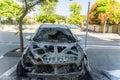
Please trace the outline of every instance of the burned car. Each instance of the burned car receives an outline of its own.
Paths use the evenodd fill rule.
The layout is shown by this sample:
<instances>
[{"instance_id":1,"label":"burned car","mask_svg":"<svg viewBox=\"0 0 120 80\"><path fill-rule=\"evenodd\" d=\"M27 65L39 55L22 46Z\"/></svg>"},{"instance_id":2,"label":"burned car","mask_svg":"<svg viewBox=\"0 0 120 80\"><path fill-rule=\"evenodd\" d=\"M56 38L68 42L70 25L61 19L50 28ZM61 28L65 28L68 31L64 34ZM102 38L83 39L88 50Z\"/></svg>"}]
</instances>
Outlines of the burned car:
<instances>
[{"instance_id":1,"label":"burned car","mask_svg":"<svg viewBox=\"0 0 120 80\"><path fill-rule=\"evenodd\" d=\"M25 76L33 78L35 78L43 80L47 78L49 78L49 80L59 79L63 79L78 80L82 78L86 73L90 71L90 69L87 57L85 51L81 48L80 43L77 37L73 35L69 28L65 25L55 24L42 24L38 29L32 38L29 39L29 43L22 56L17 66L17 75L20 76Z\"/></svg>"}]
</instances>

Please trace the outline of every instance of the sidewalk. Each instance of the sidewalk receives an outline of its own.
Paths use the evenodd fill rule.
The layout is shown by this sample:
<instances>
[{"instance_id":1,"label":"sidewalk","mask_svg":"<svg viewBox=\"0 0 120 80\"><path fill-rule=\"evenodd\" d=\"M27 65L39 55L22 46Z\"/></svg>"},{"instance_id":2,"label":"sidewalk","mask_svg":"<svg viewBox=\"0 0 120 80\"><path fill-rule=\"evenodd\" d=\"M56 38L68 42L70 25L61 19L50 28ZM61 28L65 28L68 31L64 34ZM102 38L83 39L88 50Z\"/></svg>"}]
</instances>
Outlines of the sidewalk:
<instances>
[{"instance_id":1,"label":"sidewalk","mask_svg":"<svg viewBox=\"0 0 120 80\"><path fill-rule=\"evenodd\" d=\"M90 36L101 38L106 39L120 39L120 35L115 33L89 33Z\"/></svg>"},{"instance_id":2,"label":"sidewalk","mask_svg":"<svg viewBox=\"0 0 120 80\"><path fill-rule=\"evenodd\" d=\"M88 32L88 35L92 37L93 37L107 41L118 40L119 40L120 43L120 35L116 33L98 33ZM84 39L86 35L86 32L82 32L74 30L73 33L77 35L84 35Z\"/></svg>"},{"instance_id":3,"label":"sidewalk","mask_svg":"<svg viewBox=\"0 0 120 80\"><path fill-rule=\"evenodd\" d=\"M98 33L92 32L88 32L88 35L95 37L107 39L120 39L120 35L116 33ZM36 31L38 27L37 27L30 29L31 28L24 29L23 32L28 33L35 33L35 31ZM75 34L81 34L85 35L87 33L82 31L81 31L78 29L71 29L71 31ZM12 28L8 28L2 29L0 27L0 31L5 31L12 32L16 32L19 31ZM38 26L38 25L37 24L37 26Z\"/></svg>"}]
</instances>

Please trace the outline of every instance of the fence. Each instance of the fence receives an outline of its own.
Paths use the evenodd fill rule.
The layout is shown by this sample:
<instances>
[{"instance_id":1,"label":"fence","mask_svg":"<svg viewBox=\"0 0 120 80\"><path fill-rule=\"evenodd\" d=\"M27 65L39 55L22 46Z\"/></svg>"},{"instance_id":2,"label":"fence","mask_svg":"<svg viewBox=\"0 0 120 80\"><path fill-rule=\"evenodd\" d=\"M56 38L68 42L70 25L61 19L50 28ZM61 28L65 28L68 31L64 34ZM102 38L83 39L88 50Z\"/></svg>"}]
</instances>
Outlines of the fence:
<instances>
[{"instance_id":1,"label":"fence","mask_svg":"<svg viewBox=\"0 0 120 80\"><path fill-rule=\"evenodd\" d=\"M106 25L104 29L104 26L100 25L89 25L88 29L92 31L99 32L114 33L120 33L120 25Z\"/></svg>"}]
</instances>

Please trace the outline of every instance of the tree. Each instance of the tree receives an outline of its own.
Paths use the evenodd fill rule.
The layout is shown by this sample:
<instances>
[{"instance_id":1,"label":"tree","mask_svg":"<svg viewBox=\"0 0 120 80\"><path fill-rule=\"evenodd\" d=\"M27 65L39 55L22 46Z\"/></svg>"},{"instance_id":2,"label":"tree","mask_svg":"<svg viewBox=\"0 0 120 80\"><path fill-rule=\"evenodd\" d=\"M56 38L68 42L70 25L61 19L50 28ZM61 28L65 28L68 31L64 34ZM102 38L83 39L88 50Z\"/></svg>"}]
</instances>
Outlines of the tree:
<instances>
[{"instance_id":1,"label":"tree","mask_svg":"<svg viewBox=\"0 0 120 80\"><path fill-rule=\"evenodd\" d=\"M71 11L73 15L79 15L82 8L81 5L75 2L71 4L70 7L70 11Z\"/></svg>"},{"instance_id":2,"label":"tree","mask_svg":"<svg viewBox=\"0 0 120 80\"><path fill-rule=\"evenodd\" d=\"M104 24L104 23L106 20L108 24L119 24L120 22L120 3L117 2L117 0L98 0L91 8L90 12L89 21L91 24Z\"/></svg>"},{"instance_id":3,"label":"tree","mask_svg":"<svg viewBox=\"0 0 120 80\"><path fill-rule=\"evenodd\" d=\"M75 2L70 5L70 10L72 14L71 14L69 19L68 17L68 22L69 24L73 24L80 25L83 20L82 16L80 14L81 9L82 9L81 5Z\"/></svg>"},{"instance_id":4,"label":"tree","mask_svg":"<svg viewBox=\"0 0 120 80\"><path fill-rule=\"evenodd\" d=\"M23 3L24 1L23 14L20 16L19 21L19 27L20 41L20 51L23 52L24 50L23 46L24 46L23 42L24 44L23 40L22 27L24 17L26 16L29 10L30 10L36 5L40 3L44 3L48 0L34 0L36 1L32 0L22 0ZM56 1L58 0L49 0L51 2ZM48 2L48 4L49 4L49 3Z\"/></svg>"},{"instance_id":5,"label":"tree","mask_svg":"<svg viewBox=\"0 0 120 80\"><path fill-rule=\"evenodd\" d=\"M44 14L53 14L55 11L57 2L59 1L57 0L45 0L44 2L40 4L40 8L39 8L43 13Z\"/></svg>"},{"instance_id":6,"label":"tree","mask_svg":"<svg viewBox=\"0 0 120 80\"><path fill-rule=\"evenodd\" d=\"M5 18L7 18L8 22L9 20L11 24L12 22L13 17L16 21L20 16L22 11L22 9L19 4L18 5L15 1L11 0L0 0L0 17Z\"/></svg>"},{"instance_id":7,"label":"tree","mask_svg":"<svg viewBox=\"0 0 120 80\"><path fill-rule=\"evenodd\" d=\"M35 0L37 1L31 0L23 0L24 3L23 12L19 19L19 27L20 41L20 51L23 52L24 50L23 46L24 46L23 42L24 44L23 40L22 27L23 20L24 18L27 14L30 9L39 3L45 1L43 0Z\"/></svg>"},{"instance_id":8,"label":"tree","mask_svg":"<svg viewBox=\"0 0 120 80\"><path fill-rule=\"evenodd\" d=\"M71 15L69 19L68 17L68 22L69 24L73 24L80 25L82 21L83 21L82 16L78 15Z\"/></svg>"}]
</instances>

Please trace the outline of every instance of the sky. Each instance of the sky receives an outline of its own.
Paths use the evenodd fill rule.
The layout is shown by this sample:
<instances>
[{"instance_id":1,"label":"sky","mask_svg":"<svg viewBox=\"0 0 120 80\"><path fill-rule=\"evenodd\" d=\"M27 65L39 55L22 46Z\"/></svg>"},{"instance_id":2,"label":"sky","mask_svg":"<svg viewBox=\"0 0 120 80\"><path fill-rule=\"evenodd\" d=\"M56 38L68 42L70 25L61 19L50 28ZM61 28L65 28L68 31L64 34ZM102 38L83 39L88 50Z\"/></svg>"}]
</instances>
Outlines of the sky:
<instances>
[{"instance_id":1,"label":"sky","mask_svg":"<svg viewBox=\"0 0 120 80\"><path fill-rule=\"evenodd\" d=\"M82 6L81 15L87 15L87 10L88 10L88 3L90 1L90 6L92 6L97 0L71 0L71 1L70 0L58 0L58 3L57 4L56 12L54 13L69 17L70 14L69 8L71 3L72 4L73 2L76 2L79 3ZM20 1L20 0L17 0L17 1ZM120 2L120 0L117 1ZM16 0L15 0L16 1Z\"/></svg>"},{"instance_id":2,"label":"sky","mask_svg":"<svg viewBox=\"0 0 120 80\"><path fill-rule=\"evenodd\" d=\"M56 14L64 15L65 16L69 16L70 14L69 7L71 3L75 2L79 3L82 7L81 14L83 15L87 15L88 5L89 0L71 0L73 1L67 0L59 0L58 5L57 3ZM91 7L95 2L96 0L90 0Z\"/></svg>"}]
</instances>

